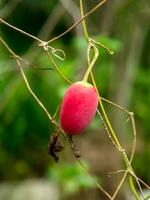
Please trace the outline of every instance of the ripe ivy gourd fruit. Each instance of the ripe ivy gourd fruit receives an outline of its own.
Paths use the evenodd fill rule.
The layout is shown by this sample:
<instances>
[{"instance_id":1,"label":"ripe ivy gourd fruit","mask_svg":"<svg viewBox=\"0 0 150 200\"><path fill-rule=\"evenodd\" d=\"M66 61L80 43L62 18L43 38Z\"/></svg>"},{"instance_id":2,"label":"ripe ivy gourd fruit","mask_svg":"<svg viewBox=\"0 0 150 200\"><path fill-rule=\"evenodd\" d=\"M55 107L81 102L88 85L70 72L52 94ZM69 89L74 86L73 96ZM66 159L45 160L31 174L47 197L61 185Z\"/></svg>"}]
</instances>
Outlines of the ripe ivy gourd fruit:
<instances>
[{"instance_id":1,"label":"ripe ivy gourd fruit","mask_svg":"<svg viewBox=\"0 0 150 200\"><path fill-rule=\"evenodd\" d=\"M73 135L82 134L86 128L87 128L94 117L97 109L98 103L98 94L95 87L85 81L80 81L72 84L66 91L61 105L60 114L60 123L63 130L69 135Z\"/></svg>"}]
</instances>

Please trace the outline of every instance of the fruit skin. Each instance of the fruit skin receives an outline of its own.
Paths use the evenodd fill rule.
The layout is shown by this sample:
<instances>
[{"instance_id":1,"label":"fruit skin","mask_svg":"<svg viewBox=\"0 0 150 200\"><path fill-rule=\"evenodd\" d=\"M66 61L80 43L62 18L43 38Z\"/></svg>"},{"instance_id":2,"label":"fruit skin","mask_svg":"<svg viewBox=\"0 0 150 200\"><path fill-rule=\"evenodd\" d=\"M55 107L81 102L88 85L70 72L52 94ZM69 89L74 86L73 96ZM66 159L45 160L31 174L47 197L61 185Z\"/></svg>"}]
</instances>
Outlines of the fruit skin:
<instances>
[{"instance_id":1,"label":"fruit skin","mask_svg":"<svg viewBox=\"0 0 150 200\"><path fill-rule=\"evenodd\" d=\"M68 134L71 135L82 134L84 130L85 130L92 120L94 118L98 104L98 95L96 89L90 84L86 82L80 81L82 82L76 82L71 85L67 90L65 93L62 103L60 113L60 121L62 129Z\"/></svg>"}]
</instances>

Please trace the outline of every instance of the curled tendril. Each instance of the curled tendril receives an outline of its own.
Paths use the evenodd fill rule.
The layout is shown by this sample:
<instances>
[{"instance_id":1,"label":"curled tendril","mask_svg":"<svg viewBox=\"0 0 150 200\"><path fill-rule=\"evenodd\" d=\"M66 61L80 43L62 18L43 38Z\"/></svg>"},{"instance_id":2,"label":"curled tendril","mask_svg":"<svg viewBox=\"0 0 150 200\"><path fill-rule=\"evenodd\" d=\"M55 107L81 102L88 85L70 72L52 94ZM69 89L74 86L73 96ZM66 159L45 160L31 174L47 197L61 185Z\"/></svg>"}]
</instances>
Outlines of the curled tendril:
<instances>
[{"instance_id":1,"label":"curled tendril","mask_svg":"<svg viewBox=\"0 0 150 200\"><path fill-rule=\"evenodd\" d=\"M64 51L60 49L55 49L52 47L48 47L50 48L53 55L63 61L65 59L65 55L66 56ZM61 53L61 56L57 54L57 53Z\"/></svg>"},{"instance_id":2,"label":"curled tendril","mask_svg":"<svg viewBox=\"0 0 150 200\"><path fill-rule=\"evenodd\" d=\"M112 55L114 54L114 51L111 49L110 49L101 43L94 40L95 39L89 38L89 40L90 42L99 46L108 51L109 54Z\"/></svg>"},{"instance_id":3,"label":"curled tendril","mask_svg":"<svg viewBox=\"0 0 150 200\"><path fill-rule=\"evenodd\" d=\"M44 47L42 48L46 51L50 50L53 55L63 61L65 59L65 55L66 56L64 51L60 49L56 49L53 47L48 45L48 42L39 42L38 45L40 47ZM62 55L59 55L60 54Z\"/></svg>"}]
</instances>

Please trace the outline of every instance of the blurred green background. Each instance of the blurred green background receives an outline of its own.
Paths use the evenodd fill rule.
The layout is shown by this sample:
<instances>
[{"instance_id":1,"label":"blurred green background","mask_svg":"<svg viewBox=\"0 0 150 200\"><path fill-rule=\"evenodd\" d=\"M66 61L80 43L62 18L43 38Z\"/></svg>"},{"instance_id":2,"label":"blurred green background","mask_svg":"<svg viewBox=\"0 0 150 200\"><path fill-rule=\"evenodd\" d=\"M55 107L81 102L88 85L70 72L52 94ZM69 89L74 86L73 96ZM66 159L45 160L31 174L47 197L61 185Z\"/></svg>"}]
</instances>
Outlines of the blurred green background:
<instances>
[{"instance_id":1,"label":"blurred green background","mask_svg":"<svg viewBox=\"0 0 150 200\"><path fill-rule=\"evenodd\" d=\"M138 1L134 0L109 1L86 20L88 29L90 36L110 48L114 49L114 55L110 56L105 50L100 49L100 56L93 70L98 88L102 96L119 104L131 111L135 112L135 116L137 131L137 145L134 159L133 166L138 176L148 184L150 183L150 91L150 2L146 0ZM88 199L88 195L83 198L88 188L96 193L94 200L100 199L100 195L89 178L73 159L73 156L66 143L62 141L66 147L64 151L60 156L60 162L57 167L47 153L47 147L50 135L54 132L55 128L51 124L41 109L29 93L21 77L13 60L2 44L0 44L0 178L1 182L37 178L44 178L55 182L62 187L63 186L62 192L66 198L73 199L77 197L83 199ZM67 0L45 0L41 1L37 0L0 0L0 17L10 23L44 40L48 40L61 33L74 23L80 18L79 1ZM63 96L64 92L68 85L55 70L52 70L52 64L49 58L43 50L30 38L25 36L1 23L0 26L0 34L7 43L16 53L25 58L24 69L31 85L37 95L52 115L54 114ZM83 156L92 172L99 180L102 185L112 193L121 174L114 175L110 180L107 176L107 172L123 169L121 158L109 140L97 115L85 135L75 138L79 148L83 152ZM81 80L86 70L86 51L87 45L83 33L81 24L63 37L51 44L53 47L61 49L65 52L66 56L64 61L54 58L63 73L72 81L76 81ZM106 110L117 133L122 143L127 149L127 153L130 153L133 139L130 123L124 124L128 117L120 111L105 103ZM87 11L100 1L85 1L85 10ZM123 195L117 199L126 199ZM108 161L107 157L114 157ZM43 70L46 68L51 68L48 70ZM97 163L101 164L100 168Z\"/></svg>"}]
</instances>

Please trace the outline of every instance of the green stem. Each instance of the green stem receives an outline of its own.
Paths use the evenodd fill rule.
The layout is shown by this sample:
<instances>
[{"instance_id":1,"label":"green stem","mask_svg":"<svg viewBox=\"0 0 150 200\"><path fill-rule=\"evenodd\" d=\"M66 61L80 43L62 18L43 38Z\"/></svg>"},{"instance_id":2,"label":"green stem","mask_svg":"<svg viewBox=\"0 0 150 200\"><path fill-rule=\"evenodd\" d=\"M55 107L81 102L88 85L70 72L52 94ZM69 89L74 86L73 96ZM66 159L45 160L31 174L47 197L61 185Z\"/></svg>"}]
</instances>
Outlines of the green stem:
<instances>
[{"instance_id":1,"label":"green stem","mask_svg":"<svg viewBox=\"0 0 150 200\"><path fill-rule=\"evenodd\" d=\"M116 136L115 132L114 132L112 127L106 114L103 104L101 100L101 98L99 98L99 102L104 116L106 123L109 129L112 134L114 140L119 149L121 150L122 148ZM83 81L87 81L89 75L92 69L93 65L92 61L90 65L90 63L88 63L89 66L87 72L86 72L84 77L83 80ZM87 40L89 41L89 38L87 29L86 24L84 19L82 22L83 26L84 34ZM83 0L80 0L80 4L81 16L82 17L84 16L83 5ZM90 45L88 51L90 51L90 47L91 49ZM95 48L94 48L95 50L97 49Z\"/></svg>"},{"instance_id":2,"label":"green stem","mask_svg":"<svg viewBox=\"0 0 150 200\"><path fill-rule=\"evenodd\" d=\"M101 97L99 98L99 102L102 112L102 113L104 117L105 123L106 123L110 133L111 133L111 135L113 139L119 150L120 151L123 158L127 166L133 174L134 172L130 163L127 157L125 152L122 147L115 133L109 120L106 113L102 102Z\"/></svg>"},{"instance_id":3,"label":"green stem","mask_svg":"<svg viewBox=\"0 0 150 200\"><path fill-rule=\"evenodd\" d=\"M89 43L87 53L88 55L90 52L90 50L93 46L94 52L94 56L92 62L88 64L88 68L84 76L83 81L86 81L87 83L89 75L98 57L99 53L97 49L93 44L92 46L92 44L89 40Z\"/></svg>"},{"instance_id":4,"label":"green stem","mask_svg":"<svg viewBox=\"0 0 150 200\"><path fill-rule=\"evenodd\" d=\"M120 143L116 135L108 118L102 102L101 98L99 98L99 103L102 111L103 117L104 115L104 120L113 139L113 140L121 153L121 155L125 163L129 170L129 172L130 172L135 175L134 171L127 156ZM93 47L95 52L94 57L91 63L90 62L90 57L88 60L88 70L87 70L83 79L83 81L87 81L90 73L91 73L92 68L95 63L99 53L97 49L93 44L91 47L89 43L88 52L88 54L91 48L92 47ZM83 26L84 34L88 42L89 41L92 45L92 41L89 40L89 38L88 33L86 25L85 20L82 21ZM84 1L80 0L80 6L81 14L82 18L84 16L83 7L83 2ZM95 83L94 78L93 76L93 83ZM132 184L134 187L133 181ZM137 197L138 199L138 196Z\"/></svg>"},{"instance_id":5,"label":"green stem","mask_svg":"<svg viewBox=\"0 0 150 200\"><path fill-rule=\"evenodd\" d=\"M85 18L82 22L84 34L86 39L87 39L88 42L89 39L88 32L86 27ZM80 0L80 7L81 17L83 18L84 17L83 4L83 0Z\"/></svg>"},{"instance_id":6,"label":"green stem","mask_svg":"<svg viewBox=\"0 0 150 200\"><path fill-rule=\"evenodd\" d=\"M129 179L130 187L134 195L135 200L139 200L138 195L134 186L133 179L131 175L130 174Z\"/></svg>"},{"instance_id":7,"label":"green stem","mask_svg":"<svg viewBox=\"0 0 150 200\"><path fill-rule=\"evenodd\" d=\"M120 143L114 131L110 122L108 118L102 102L101 98L99 98L99 103L102 111L103 117L104 115L104 120L107 126L109 131L110 131L112 137L119 150L121 153L121 155L125 163L128 168L129 172L134 175L135 175L135 178L138 184L139 184L138 179L137 181L136 176L133 169L127 156ZM96 85L94 79L92 79L94 83L94 85ZM139 199L140 198L136 199L139 200Z\"/></svg>"},{"instance_id":8,"label":"green stem","mask_svg":"<svg viewBox=\"0 0 150 200\"><path fill-rule=\"evenodd\" d=\"M102 102L101 97L99 99L99 103L102 111L103 117L104 115L104 120L113 139L113 140L121 153L121 155L124 161L130 172L136 176L128 158L117 137L108 118ZM91 71L94 64L95 63L99 53L97 49L93 44L92 47L93 47L95 52L94 57L91 63L90 62L90 58L88 58L88 69L84 76L83 81L87 81L90 73L92 74L92 71ZM83 26L84 34L87 40L88 41L92 44L90 40L89 39L88 33L86 25L85 20L82 21ZM133 184L132 185L130 184L130 186L135 196L136 193L136 200L139 200L136 190L134 186L134 184L132 180L129 182ZM84 1L80 0L80 6L81 14L82 18L84 15L83 6L83 2ZM92 78L93 83L97 90L97 87L93 75ZM88 51L90 51L91 47L89 43ZM138 184L138 180L135 178L137 182ZM134 191L133 189L134 187ZM89 57L89 54L88 55Z\"/></svg>"},{"instance_id":9,"label":"green stem","mask_svg":"<svg viewBox=\"0 0 150 200\"><path fill-rule=\"evenodd\" d=\"M87 82L88 80L88 78L94 64L90 63L92 64L89 64L88 68L84 76L83 81ZM84 19L82 22L84 35L85 35L86 40L89 42L89 38L87 29L86 24ZM80 0L80 8L81 16L83 19L84 14L83 5L83 0ZM91 47L89 44L88 47L88 51L89 51Z\"/></svg>"}]
</instances>

